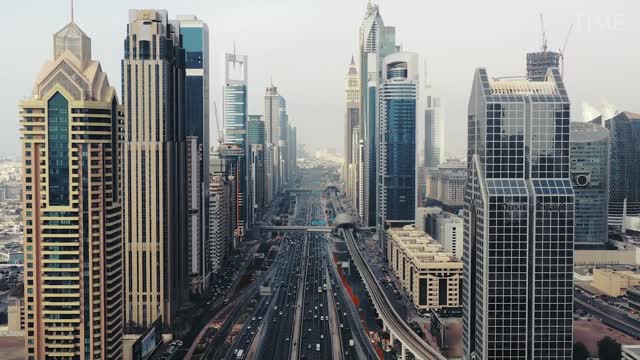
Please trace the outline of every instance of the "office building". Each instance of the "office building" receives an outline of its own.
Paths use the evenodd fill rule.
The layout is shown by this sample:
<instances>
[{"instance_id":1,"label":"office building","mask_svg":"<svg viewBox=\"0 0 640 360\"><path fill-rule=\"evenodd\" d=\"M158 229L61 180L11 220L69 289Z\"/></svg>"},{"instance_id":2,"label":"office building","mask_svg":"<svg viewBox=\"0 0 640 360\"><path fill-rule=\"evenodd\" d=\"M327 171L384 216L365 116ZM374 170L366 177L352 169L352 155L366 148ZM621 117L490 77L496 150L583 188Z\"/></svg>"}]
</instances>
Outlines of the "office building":
<instances>
[{"instance_id":1,"label":"office building","mask_svg":"<svg viewBox=\"0 0 640 360\"><path fill-rule=\"evenodd\" d=\"M266 156L266 201L270 204L280 192L283 186L283 182L284 164L287 156L283 154L285 145L284 136L288 119L286 112L286 101L278 92L278 88L272 85L266 89L265 100L265 112L264 112Z\"/></svg>"},{"instance_id":2,"label":"office building","mask_svg":"<svg viewBox=\"0 0 640 360\"><path fill-rule=\"evenodd\" d=\"M385 26L381 17L378 5L368 2L366 13L360 28L359 44L360 108L359 132L363 147L362 162L362 181L359 185L360 189L362 208L358 210L362 215L362 221L369 226L375 226L377 218L377 193L378 189L377 182L377 153L378 108L379 85L381 85L382 69L382 61L387 55L396 52L395 31L394 27Z\"/></svg>"},{"instance_id":3,"label":"office building","mask_svg":"<svg viewBox=\"0 0 640 360\"><path fill-rule=\"evenodd\" d=\"M180 21L170 21L166 10L130 10L122 62L123 100L125 111L124 137L122 163L122 177L125 273L125 313L126 323L146 327L161 316L165 325L171 325L188 289L187 244L187 192L186 143L187 128L185 118L185 49L181 46Z\"/></svg>"},{"instance_id":4,"label":"office building","mask_svg":"<svg viewBox=\"0 0 640 360\"><path fill-rule=\"evenodd\" d=\"M237 144L222 144L218 150L218 155L220 159L224 160L224 173L229 184L230 188L230 200L231 212L228 220L232 230L232 248L236 249L245 238L248 227L247 191L247 184L246 173L248 168L246 163L247 159L245 147Z\"/></svg>"},{"instance_id":5,"label":"office building","mask_svg":"<svg viewBox=\"0 0 640 360\"><path fill-rule=\"evenodd\" d=\"M217 273L222 266L224 258L229 250L229 246L231 242L228 223L230 210L229 187L223 175L210 175L209 204L209 234L210 240L208 249L211 269L213 273Z\"/></svg>"},{"instance_id":6,"label":"office building","mask_svg":"<svg viewBox=\"0 0 640 360\"><path fill-rule=\"evenodd\" d=\"M346 194L353 205L358 202L358 198L357 183L358 175L356 171L358 167L357 158L354 160L354 148L358 146L357 142L354 143L354 133L359 125L360 99L360 88L358 72L354 58L352 57L346 77L345 82L346 107L344 133L344 163L343 178L345 185Z\"/></svg>"},{"instance_id":7,"label":"office building","mask_svg":"<svg viewBox=\"0 0 640 360\"><path fill-rule=\"evenodd\" d=\"M467 181L467 169L465 163L457 160L448 160L436 168L430 168L426 177L426 205L429 207L440 207L447 212L458 213L464 206L464 194Z\"/></svg>"},{"instance_id":8,"label":"office building","mask_svg":"<svg viewBox=\"0 0 640 360\"><path fill-rule=\"evenodd\" d=\"M640 141L640 115L629 112L621 112L611 118L604 120L604 125L609 131L609 226L622 228L624 216L640 217L640 167L638 163L640 156L640 149L637 145ZM603 119L597 119L593 122L601 121Z\"/></svg>"},{"instance_id":9,"label":"office building","mask_svg":"<svg viewBox=\"0 0 640 360\"><path fill-rule=\"evenodd\" d=\"M209 94L209 32L207 24L191 15L177 16L179 23L185 55L185 112L186 136L193 138L188 140L186 149L187 155L188 212L187 227L189 243L187 252L188 266L188 274L192 292L198 292L208 285L210 272L208 256L206 251L208 239L208 180L209 134L210 107Z\"/></svg>"},{"instance_id":10,"label":"office building","mask_svg":"<svg viewBox=\"0 0 640 360\"><path fill-rule=\"evenodd\" d=\"M463 274L463 265L460 259L443 249L441 245L424 233L408 225L400 228L390 228L385 232L388 239L387 257L391 268L402 285L403 290L407 292L415 308L420 311L454 308L459 308L461 304L461 289Z\"/></svg>"},{"instance_id":11,"label":"office building","mask_svg":"<svg viewBox=\"0 0 640 360\"><path fill-rule=\"evenodd\" d=\"M463 242L463 231L464 223L463 218L457 215L443 211L441 208L433 207L428 209L425 215L425 232L431 236L435 240L441 243L446 251L455 255L458 259L462 259L463 251L462 240Z\"/></svg>"},{"instance_id":12,"label":"office building","mask_svg":"<svg viewBox=\"0 0 640 360\"><path fill-rule=\"evenodd\" d=\"M571 164L570 168L575 197L575 243L603 243L607 241L608 233L607 219L608 209L608 198L609 190L608 185L609 175L608 171L609 153L609 132L604 128L593 123L573 122L570 127L571 132L570 141L571 148L570 155Z\"/></svg>"},{"instance_id":13,"label":"office building","mask_svg":"<svg viewBox=\"0 0 640 360\"><path fill-rule=\"evenodd\" d=\"M417 112L418 82L418 55L414 53L400 52L385 57L383 64L383 82L380 88L380 94L379 98L380 110L378 157L378 211L377 228L379 234L383 234L385 224L390 221L408 221L412 223L415 219L416 199L416 138ZM380 249L386 249L383 242Z\"/></svg>"},{"instance_id":14,"label":"office building","mask_svg":"<svg viewBox=\"0 0 640 360\"><path fill-rule=\"evenodd\" d=\"M123 113L114 88L110 84L98 61L92 59L91 40L73 20L53 36L53 58L44 65L34 85L31 96L19 103L23 176L22 180L24 236L24 291L26 359L116 359L122 357L122 340L124 321L122 284L123 280L120 185L118 170Z\"/></svg>"},{"instance_id":15,"label":"office building","mask_svg":"<svg viewBox=\"0 0 640 360\"><path fill-rule=\"evenodd\" d=\"M570 101L558 70L550 68L544 81L531 81L519 78L490 79L485 69L476 69L469 103L468 124L468 166L469 170L464 209L464 239L463 338L465 359L572 359L572 346L574 198L570 175Z\"/></svg>"},{"instance_id":16,"label":"office building","mask_svg":"<svg viewBox=\"0 0 640 360\"><path fill-rule=\"evenodd\" d=\"M261 115L249 115L247 130L247 139L249 146L249 189L251 202L250 209L252 213L251 217L255 223L260 221L263 215L263 212L268 206L265 200L266 182L266 171L265 166L266 162L265 145L265 124Z\"/></svg>"},{"instance_id":17,"label":"office building","mask_svg":"<svg viewBox=\"0 0 640 360\"><path fill-rule=\"evenodd\" d=\"M619 265L621 266L615 266L597 267L593 269L593 279L590 285L598 290L611 297L619 297L625 295L628 290L640 285L640 271L632 267Z\"/></svg>"},{"instance_id":18,"label":"office building","mask_svg":"<svg viewBox=\"0 0 640 360\"><path fill-rule=\"evenodd\" d=\"M248 115L247 134L247 140L249 144L265 144L265 126L264 117L261 115Z\"/></svg>"},{"instance_id":19,"label":"office building","mask_svg":"<svg viewBox=\"0 0 640 360\"><path fill-rule=\"evenodd\" d=\"M247 56L227 53L225 56L225 83L223 93L224 142L227 144L234 144L244 146L246 142L246 135L248 116L248 69Z\"/></svg>"},{"instance_id":20,"label":"office building","mask_svg":"<svg viewBox=\"0 0 640 360\"><path fill-rule=\"evenodd\" d=\"M441 98L427 93L424 116L425 125L424 129L425 133L424 139L425 143L424 166L428 169L438 168L438 167L444 159L444 132L443 125L444 111Z\"/></svg>"}]
</instances>

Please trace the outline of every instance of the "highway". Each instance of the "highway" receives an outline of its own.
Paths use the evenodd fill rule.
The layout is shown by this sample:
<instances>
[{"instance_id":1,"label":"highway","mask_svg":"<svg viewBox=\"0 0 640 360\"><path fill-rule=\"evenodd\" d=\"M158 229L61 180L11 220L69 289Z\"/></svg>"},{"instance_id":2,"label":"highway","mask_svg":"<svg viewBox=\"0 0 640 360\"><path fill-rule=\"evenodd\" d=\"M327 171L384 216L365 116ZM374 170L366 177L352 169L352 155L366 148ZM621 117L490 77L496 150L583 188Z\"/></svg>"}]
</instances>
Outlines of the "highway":
<instances>
[{"instance_id":1,"label":"highway","mask_svg":"<svg viewBox=\"0 0 640 360\"><path fill-rule=\"evenodd\" d=\"M395 310L375 277L371 269L364 259L355 241L352 229L341 229L350 253L361 275L366 287L379 314L383 322L403 344L417 359L446 359L438 351L430 346L411 329ZM342 208L332 194L332 202L336 213L342 213Z\"/></svg>"},{"instance_id":2,"label":"highway","mask_svg":"<svg viewBox=\"0 0 640 360\"><path fill-rule=\"evenodd\" d=\"M627 334L637 339L640 337L640 325L639 321L630 317L625 313L608 304L599 298L595 298L579 291L574 291L574 299L576 308L580 308L592 314L601 319L603 323L609 326Z\"/></svg>"}]
</instances>

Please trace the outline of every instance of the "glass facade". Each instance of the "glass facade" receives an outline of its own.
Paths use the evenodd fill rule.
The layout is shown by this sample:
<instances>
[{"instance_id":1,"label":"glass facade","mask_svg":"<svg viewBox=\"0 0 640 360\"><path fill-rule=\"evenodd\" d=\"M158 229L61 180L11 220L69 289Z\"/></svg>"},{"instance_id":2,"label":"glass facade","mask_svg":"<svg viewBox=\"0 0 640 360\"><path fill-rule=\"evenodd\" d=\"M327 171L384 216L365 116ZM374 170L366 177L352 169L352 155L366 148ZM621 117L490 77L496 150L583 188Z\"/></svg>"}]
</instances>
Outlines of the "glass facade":
<instances>
[{"instance_id":1,"label":"glass facade","mask_svg":"<svg viewBox=\"0 0 640 360\"><path fill-rule=\"evenodd\" d=\"M48 153L48 159L49 205L69 205L69 105L68 100L61 93L57 92L48 100L48 142L49 146Z\"/></svg>"},{"instance_id":2,"label":"glass facade","mask_svg":"<svg viewBox=\"0 0 640 360\"><path fill-rule=\"evenodd\" d=\"M249 115L248 119L247 140L250 144L265 144L265 126L262 115Z\"/></svg>"},{"instance_id":3,"label":"glass facade","mask_svg":"<svg viewBox=\"0 0 640 360\"><path fill-rule=\"evenodd\" d=\"M186 27L182 26L180 31L182 36L182 44L185 51L186 68L191 69L204 69L204 51L206 44L205 42L206 38L202 27Z\"/></svg>"},{"instance_id":4,"label":"glass facade","mask_svg":"<svg viewBox=\"0 0 640 360\"><path fill-rule=\"evenodd\" d=\"M246 85L227 85L224 90L224 95L225 99L224 103L225 123L225 143L230 144L236 144L241 146L245 146L245 133L247 117L247 89Z\"/></svg>"},{"instance_id":5,"label":"glass facade","mask_svg":"<svg viewBox=\"0 0 640 360\"><path fill-rule=\"evenodd\" d=\"M609 150L610 164L609 177L610 181L609 194L609 226L622 227L624 210L628 216L640 216L640 165L638 161L640 155L640 115L623 112L605 121L605 126L609 131L610 141Z\"/></svg>"},{"instance_id":6,"label":"glass facade","mask_svg":"<svg viewBox=\"0 0 640 360\"><path fill-rule=\"evenodd\" d=\"M571 177L575 194L575 243L603 243L607 240L608 232L607 222L609 189L608 184L608 156L609 134L607 130L595 124L579 122L573 122L571 126Z\"/></svg>"},{"instance_id":7,"label":"glass facade","mask_svg":"<svg viewBox=\"0 0 640 360\"><path fill-rule=\"evenodd\" d=\"M549 80L542 82L489 80L485 70L480 68L476 73L469 105L468 130L468 177L465 199L463 310L465 358L481 359L572 359L573 262L574 234L574 197L569 170L569 129L570 103L557 68L549 71Z\"/></svg>"}]
</instances>

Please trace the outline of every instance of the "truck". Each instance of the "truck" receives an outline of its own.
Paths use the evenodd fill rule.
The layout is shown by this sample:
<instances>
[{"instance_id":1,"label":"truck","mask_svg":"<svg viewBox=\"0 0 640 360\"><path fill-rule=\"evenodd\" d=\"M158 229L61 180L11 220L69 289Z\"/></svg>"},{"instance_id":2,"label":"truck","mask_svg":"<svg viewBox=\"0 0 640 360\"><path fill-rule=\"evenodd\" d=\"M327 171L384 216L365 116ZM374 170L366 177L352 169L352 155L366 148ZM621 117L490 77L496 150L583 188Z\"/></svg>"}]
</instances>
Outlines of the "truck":
<instances>
[{"instance_id":1,"label":"truck","mask_svg":"<svg viewBox=\"0 0 640 360\"><path fill-rule=\"evenodd\" d=\"M244 350L242 349L240 349L237 354L236 358L238 359L242 359L243 358Z\"/></svg>"}]
</instances>

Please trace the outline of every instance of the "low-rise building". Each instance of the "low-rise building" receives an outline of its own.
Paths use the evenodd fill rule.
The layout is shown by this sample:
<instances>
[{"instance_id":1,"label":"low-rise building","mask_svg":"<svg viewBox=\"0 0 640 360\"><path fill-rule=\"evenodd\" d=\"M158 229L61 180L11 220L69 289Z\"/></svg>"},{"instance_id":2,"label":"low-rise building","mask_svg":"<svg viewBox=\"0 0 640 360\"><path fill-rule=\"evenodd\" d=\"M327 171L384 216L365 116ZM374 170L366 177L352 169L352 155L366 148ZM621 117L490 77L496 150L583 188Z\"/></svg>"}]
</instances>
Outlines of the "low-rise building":
<instances>
[{"instance_id":1,"label":"low-rise building","mask_svg":"<svg viewBox=\"0 0 640 360\"><path fill-rule=\"evenodd\" d=\"M434 239L441 243L446 251L453 253L458 259L462 259L463 248L462 244L463 238L463 231L464 221L462 217L451 213L442 211L442 209L436 207L426 209L435 209L425 214L425 222L424 231Z\"/></svg>"},{"instance_id":2,"label":"low-rise building","mask_svg":"<svg viewBox=\"0 0 640 360\"><path fill-rule=\"evenodd\" d=\"M461 306L461 286L463 274L463 266L461 260L451 253L444 250L442 246L424 232L417 230L411 224L400 228L391 228L386 231L387 243L387 257L391 268L408 294L416 309L421 310L448 308L456 308Z\"/></svg>"},{"instance_id":3,"label":"low-rise building","mask_svg":"<svg viewBox=\"0 0 640 360\"><path fill-rule=\"evenodd\" d=\"M640 272L634 266L610 266L612 267L596 268L593 271L593 277L592 286L610 296L617 297L625 294L626 290L636 286L640 286Z\"/></svg>"}]
</instances>

